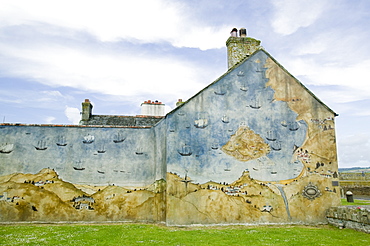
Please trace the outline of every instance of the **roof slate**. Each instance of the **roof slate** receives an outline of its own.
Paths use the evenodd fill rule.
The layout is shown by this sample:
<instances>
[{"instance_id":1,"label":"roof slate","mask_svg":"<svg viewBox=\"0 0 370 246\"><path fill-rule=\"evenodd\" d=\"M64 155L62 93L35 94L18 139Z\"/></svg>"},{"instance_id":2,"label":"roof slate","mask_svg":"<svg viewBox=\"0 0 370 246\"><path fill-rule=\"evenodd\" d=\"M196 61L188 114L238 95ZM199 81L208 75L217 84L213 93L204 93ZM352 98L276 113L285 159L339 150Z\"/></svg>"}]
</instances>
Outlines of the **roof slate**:
<instances>
[{"instance_id":1,"label":"roof slate","mask_svg":"<svg viewBox=\"0 0 370 246\"><path fill-rule=\"evenodd\" d=\"M82 121L81 120L80 125L95 125L116 126L138 127L149 127L153 126L165 117L159 116L128 116L106 115L91 115L91 117L86 121Z\"/></svg>"}]
</instances>

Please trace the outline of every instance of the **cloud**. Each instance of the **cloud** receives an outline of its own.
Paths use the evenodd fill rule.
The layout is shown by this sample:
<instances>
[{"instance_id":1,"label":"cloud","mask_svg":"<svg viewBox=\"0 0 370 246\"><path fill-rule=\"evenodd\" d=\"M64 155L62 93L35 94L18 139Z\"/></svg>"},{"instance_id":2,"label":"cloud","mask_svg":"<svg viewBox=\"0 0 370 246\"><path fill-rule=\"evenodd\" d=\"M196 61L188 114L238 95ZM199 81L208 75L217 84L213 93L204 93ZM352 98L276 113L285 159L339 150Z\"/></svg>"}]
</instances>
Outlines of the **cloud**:
<instances>
[{"instance_id":1,"label":"cloud","mask_svg":"<svg viewBox=\"0 0 370 246\"><path fill-rule=\"evenodd\" d=\"M190 47L199 48L203 50L223 47L225 41L220 37L229 31L230 26L222 26L204 23L200 25L186 2L181 2L161 0L142 0L126 2L118 0L96 1L87 0L73 1L69 0L59 1L35 0L33 1L8 1L7 4L2 4L0 11L0 27L22 25L34 26L41 23L73 30L78 31L85 31L93 35L102 42L115 42L121 40L128 40L139 43L160 43L167 42L177 47Z\"/></svg>"},{"instance_id":2,"label":"cloud","mask_svg":"<svg viewBox=\"0 0 370 246\"><path fill-rule=\"evenodd\" d=\"M326 8L327 4L324 0L316 1L318 0L303 0L299 1L293 0L272 0L271 2L275 9L275 13L273 14L272 25L275 32L283 35L287 35L291 34L295 32L302 27L306 27L311 25L319 18Z\"/></svg>"},{"instance_id":3,"label":"cloud","mask_svg":"<svg viewBox=\"0 0 370 246\"><path fill-rule=\"evenodd\" d=\"M370 133L363 133L356 135L349 135L338 139L339 145L338 144L339 162L340 167L349 167L353 166L368 167L370 166L370 152L368 151L370 148Z\"/></svg>"},{"instance_id":4,"label":"cloud","mask_svg":"<svg viewBox=\"0 0 370 246\"><path fill-rule=\"evenodd\" d=\"M66 106L64 112L69 121L73 124L78 124L81 118L79 109L77 108Z\"/></svg>"},{"instance_id":5,"label":"cloud","mask_svg":"<svg viewBox=\"0 0 370 246\"><path fill-rule=\"evenodd\" d=\"M50 117L47 117L44 119L47 124L51 124L56 118L52 116L48 116Z\"/></svg>"},{"instance_id":6,"label":"cloud","mask_svg":"<svg viewBox=\"0 0 370 246\"><path fill-rule=\"evenodd\" d=\"M332 98L336 101L340 100L341 103L350 102L367 99L370 99L370 91L368 75L367 75L370 70L370 60L354 61L350 61L353 63L342 64L327 62L320 62L320 57L315 58L294 57L290 57L290 59L285 59L284 66L288 68L289 72L301 80L301 82L307 85L322 86L337 86L332 90L326 90L323 98Z\"/></svg>"},{"instance_id":7,"label":"cloud","mask_svg":"<svg viewBox=\"0 0 370 246\"><path fill-rule=\"evenodd\" d=\"M21 77L34 80L49 86L66 86L88 91L114 95L120 95L130 97L146 94L151 95L159 93L164 97L173 97L190 96L195 92L204 86L201 80L201 69L189 62L183 61L166 55L143 54L132 52L116 53L114 54L96 51L92 46L90 50L86 50L70 47L61 47L51 44L47 47L41 47L33 46L21 48L12 46L11 44L4 44L0 46L0 51L6 59L0 59L0 73L4 76L10 76ZM43 97L45 101L62 95L48 95L44 94Z\"/></svg>"}]
</instances>

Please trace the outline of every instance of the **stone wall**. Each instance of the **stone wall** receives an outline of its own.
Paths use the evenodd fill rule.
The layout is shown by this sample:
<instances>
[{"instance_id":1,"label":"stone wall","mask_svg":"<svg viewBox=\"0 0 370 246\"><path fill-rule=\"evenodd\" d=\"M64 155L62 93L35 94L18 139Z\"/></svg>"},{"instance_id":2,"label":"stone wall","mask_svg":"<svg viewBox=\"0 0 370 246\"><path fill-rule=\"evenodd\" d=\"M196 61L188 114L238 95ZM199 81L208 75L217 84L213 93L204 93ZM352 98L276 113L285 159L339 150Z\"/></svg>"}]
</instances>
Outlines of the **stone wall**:
<instances>
[{"instance_id":1,"label":"stone wall","mask_svg":"<svg viewBox=\"0 0 370 246\"><path fill-rule=\"evenodd\" d=\"M342 180L355 180L370 181L370 173L339 173L339 179Z\"/></svg>"},{"instance_id":2,"label":"stone wall","mask_svg":"<svg viewBox=\"0 0 370 246\"><path fill-rule=\"evenodd\" d=\"M338 207L334 207L330 208L327 212L327 217L328 223L340 228L349 228L368 233L370 233L370 206L340 206Z\"/></svg>"},{"instance_id":3,"label":"stone wall","mask_svg":"<svg viewBox=\"0 0 370 246\"><path fill-rule=\"evenodd\" d=\"M370 173L340 173L339 176L339 181L343 196L347 191L351 191L354 195L356 197L357 196L363 197L365 196L370 197Z\"/></svg>"}]
</instances>

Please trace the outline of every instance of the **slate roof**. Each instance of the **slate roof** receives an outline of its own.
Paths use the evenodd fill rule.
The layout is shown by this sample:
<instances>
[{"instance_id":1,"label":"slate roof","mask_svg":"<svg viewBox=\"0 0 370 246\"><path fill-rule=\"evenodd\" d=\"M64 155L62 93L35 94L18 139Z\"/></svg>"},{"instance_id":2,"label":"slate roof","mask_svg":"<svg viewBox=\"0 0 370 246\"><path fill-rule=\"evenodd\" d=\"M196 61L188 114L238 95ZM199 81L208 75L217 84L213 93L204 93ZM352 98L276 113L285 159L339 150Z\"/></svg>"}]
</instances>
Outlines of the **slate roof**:
<instances>
[{"instance_id":1,"label":"slate roof","mask_svg":"<svg viewBox=\"0 0 370 246\"><path fill-rule=\"evenodd\" d=\"M128 116L108 115L91 115L89 119L90 120L80 121L80 125L91 125L98 126L96 125L115 126L140 127L149 127L153 126L158 123L158 122L164 118L164 116L145 116L141 115L133 116Z\"/></svg>"}]
</instances>

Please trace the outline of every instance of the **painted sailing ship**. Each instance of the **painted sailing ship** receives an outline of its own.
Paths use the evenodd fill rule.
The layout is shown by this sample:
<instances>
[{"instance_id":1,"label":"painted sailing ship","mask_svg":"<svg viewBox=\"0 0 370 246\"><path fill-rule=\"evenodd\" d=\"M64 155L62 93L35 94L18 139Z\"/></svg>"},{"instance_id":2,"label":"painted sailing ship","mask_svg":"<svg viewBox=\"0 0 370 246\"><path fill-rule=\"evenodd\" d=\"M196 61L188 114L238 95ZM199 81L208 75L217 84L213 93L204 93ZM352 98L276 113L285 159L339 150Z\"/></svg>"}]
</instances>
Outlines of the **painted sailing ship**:
<instances>
[{"instance_id":1,"label":"painted sailing ship","mask_svg":"<svg viewBox=\"0 0 370 246\"><path fill-rule=\"evenodd\" d=\"M271 130L267 132L267 134L266 139L270 141L275 141L276 139L276 135L274 131Z\"/></svg>"},{"instance_id":2,"label":"painted sailing ship","mask_svg":"<svg viewBox=\"0 0 370 246\"><path fill-rule=\"evenodd\" d=\"M248 87L246 82L243 82L240 87L240 91L241 90L245 92L248 91Z\"/></svg>"},{"instance_id":3,"label":"painted sailing ship","mask_svg":"<svg viewBox=\"0 0 370 246\"><path fill-rule=\"evenodd\" d=\"M273 149L275 151L280 151L281 149L281 141L275 141L270 144L271 149Z\"/></svg>"},{"instance_id":4,"label":"painted sailing ship","mask_svg":"<svg viewBox=\"0 0 370 246\"><path fill-rule=\"evenodd\" d=\"M143 155L143 148L142 147L138 147L135 153L137 155Z\"/></svg>"},{"instance_id":5,"label":"painted sailing ship","mask_svg":"<svg viewBox=\"0 0 370 246\"><path fill-rule=\"evenodd\" d=\"M73 170L81 171L86 169L80 165L82 164L80 163L83 163L79 160L80 161L76 161L76 165L72 167L75 169Z\"/></svg>"},{"instance_id":6,"label":"painted sailing ship","mask_svg":"<svg viewBox=\"0 0 370 246\"><path fill-rule=\"evenodd\" d=\"M90 144L94 142L95 138L93 135L88 134L88 135L84 137L83 143L88 144Z\"/></svg>"},{"instance_id":7,"label":"painted sailing ship","mask_svg":"<svg viewBox=\"0 0 370 246\"><path fill-rule=\"evenodd\" d=\"M34 146L36 150L45 150L47 149L46 142L43 140L39 140L36 146Z\"/></svg>"},{"instance_id":8,"label":"painted sailing ship","mask_svg":"<svg viewBox=\"0 0 370 246\"><path fill-rule=\"evenodd\" d=\"M224 168L224 171L231 171L230 167L230 163L226 163L226 168Z\"/></svg>"},{"instance_id":9,"label":"painted sailing ship","mask_svg":"<svg viewBox=\"0 0 370 246\"><path fill-rule=\"evenodd\" d=\"M219 148L219 143L216 141L214 141L211 146L211 149L216 150Z\"/></svg>"},{"instance_id":10,"label":"painted sailing ship","mask_svg":"<svg viewBox=\"0 0 370 246\"><path fill-rule=\"evenodd\" d=\"M261 108L261 106L260 101L256 98L253 100L252 100L249 106L253 109L257 109Z\"/></svg>"},{"instance_id":11,"label":"painted sailing ship","mask_svg":"<svg viewBox=\"0 0 370 246\"><path fill-rule=\"evenodd\" d=\"M290 122L289 125L289 130L292 131L297 131L299 128L299 124L296 122Z\"/></svg>"},{"instance_id":12,"label":"painted sailing ship","mask_svg":"<svg viewBox=\"0 0 370 246\"><path fill-rule=\"evenodd\" d=\"M191 146L184 144L180 150L177 152L182 156L188 156L192 155L192 153Z\"/></svg>"},{"instance_id":13,"label":"painted sailing ship","mask_svg":"<svg viewBox=\"0 0 370 246\"><path fill-rule=\"evenodd\" d=\"M225 95L226 93L226 88L225 90L224 86L220 86L216 89L215 89L214 93L217 95Z\"/></svg>"},{"instance_id":14,"label":"painted sailing ship","mask_svg":"<svg viewBox=\"0 0 370 246\"><path fill-rule=\"evenodd\" d=\"M8 154L12 152L14 148L14 144L10 144L6 143L0 146L0 153Z\"/></svg>"},{"instance_id":15,"label":"painted sailing ship","mask_svg":"<svg viewBox=\"0 0 370 246\"><path fill-rule=\"evenodd\" d=\"M65 136L59 136L56 143L58 146L66 146L67 144Z\"/></svg>"},{"instance_id":16,"label":"painted sailing ship","mask_svg":"<svg viewBox=\"0 0 370 246\"><path fill-rule=\"evenodd\" d=\"M106 151L106 150L104 145L100 145L102 146L96 151L99 153L105 153Z\"/></svg>"},{"instance_id":17,"label":"painted sailing ship","mask_svg":"<svg viewBox=\"0 0 370 246\"><path fill-rule=\"evenodd\" d=\"M121 133L117 133L114 138L113 141L115 143L122 143L125 139L125 138Z\"/></svg>"},{"instance_id":18,"label":"painted sailing ship","mask_svg":"<svg viewBox=\"0 0 370 246\"><path fill-rule=\"evenodd\" d=\"M208 126L208 119L202 118L199 119L194 121L194 125L196 128L200 128L202 129Z\"/></svg>"},{"instance_id":19,"label":"painted sailing ship","mask_svg":"<svg viewBox=\"0 0 370 246\"><path fill-rule=\"evenodd\" d=\"M221 119L223 123L229 123L229 117L225 115L223 115Z\"/></svg>"}]
</instances>

